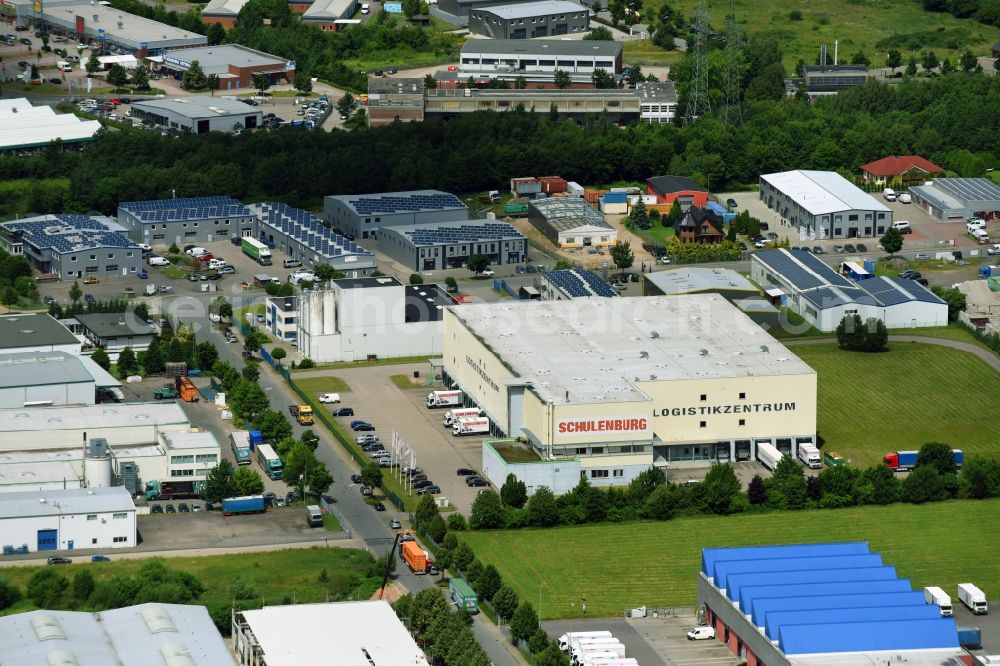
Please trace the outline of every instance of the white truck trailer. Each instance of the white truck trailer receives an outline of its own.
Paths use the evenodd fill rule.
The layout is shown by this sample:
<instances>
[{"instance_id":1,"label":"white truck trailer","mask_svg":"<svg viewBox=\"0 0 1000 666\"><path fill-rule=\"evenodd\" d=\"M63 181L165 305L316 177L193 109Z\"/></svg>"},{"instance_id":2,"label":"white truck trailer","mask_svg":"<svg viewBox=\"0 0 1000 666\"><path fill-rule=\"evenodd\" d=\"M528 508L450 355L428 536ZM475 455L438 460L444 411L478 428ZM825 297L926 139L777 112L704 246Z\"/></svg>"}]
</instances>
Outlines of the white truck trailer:
<instances>
[{"instance_id":1,"label":"white truck trailer","mask_svg":"<svg viewBox=\"0 0 1000 666\"><path fill-rule=\"evenodd\" d=\"M452 409L446 412L443 419L443 425L449 428L453 426L456 419L467 417L476 417L481 416L481 409L474 407L467 408L462 408Z\"/></svg>"},{"instance_id":2,"label":"white truck trailer","mask_svg":"<svg viewBox=\"0 0 1000 666\"><path fill-rule=\"evenodd\" d=\"M936 604L939 608L942 617L951 617L953 614L953 610L951 598L946 594L942 588L934 586L924 587L924 596L926 604Z\"/></svg>"},{"instance_id":3,"label":"white truck trailer","mask_svg":"<svg viewBox=\"0 0 1000 666\"><path fill-rule=\"evenodd\" d=\"M807 467L811 469L820 469L822 466L821 456L818 448L812 444L808 443L802 443L798 445L798 459Z\"/></svg>"},{"instance_id":4,"label":"white truck trailer","mask_svg":"<svg viewBox=\"0 0 1000 666\"><path fill-rule=\"evenodd\" d=\"M783 454L774 446L767 442L757 443L757 458L766 469L773 471L783 456Z\"/></svg>"},{"instance_id":5,"label":"white truck trailer","mask_svg":"<svg viewBox=\"0 0 1000 666\"><path fill-rule=\"evenodd\" d=\"M988 606L985 593L972 583L964 583L957 586L959 600L971 611L975 614L988 614Z\"/></svg>"},{"instance_id":6,"label":"white truck trailer","mask_svg":"<svg viewBox=\"0 0 1000 666\"><path fill-rule=\"evenodd\" d=\"M480 434L488 434L490 430L490 423L488 417L463 417L456 420L452 427L453 436L460 436Z\"/></svg>"},{"instance_id":7,"label":"white truck trailer","mask_svg":"<svg viewBox=\"0 0 1000 666\"><path fill-rule=\"evenodd\" d=\"M593 638L613 638L613 634L609 631L580 631L576 632L568 632L559 637L558 642L560 650L564 652L569 652L571 648L571 644L574 639Z\"/></svg>"}]
</instances>

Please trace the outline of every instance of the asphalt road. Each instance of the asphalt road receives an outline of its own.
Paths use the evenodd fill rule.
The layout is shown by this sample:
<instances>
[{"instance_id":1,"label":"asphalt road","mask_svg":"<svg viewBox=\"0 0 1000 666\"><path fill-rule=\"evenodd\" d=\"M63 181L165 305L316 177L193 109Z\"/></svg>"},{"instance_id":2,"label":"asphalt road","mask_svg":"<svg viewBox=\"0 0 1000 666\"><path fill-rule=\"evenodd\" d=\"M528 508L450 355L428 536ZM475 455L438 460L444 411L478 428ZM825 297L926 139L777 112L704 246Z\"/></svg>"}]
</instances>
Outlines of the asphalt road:
<instances>
[{"instance_id":1,"label":"asphalt road","mask_svg":"<svg viewBox=\"0 0 1000 666\"><path fill-rule=\"evenodd\" d=\"M350 475L357 472L356 466L342 450L339 444L321 426L312 428L321 439L315 455L330 469L334 482L327 494L334 499L335 508L352 532L354 539L364 543L374 554L382 555L392 547L395 535L388 525L390 518L397 518L404 522L409 516L393 511L377 512L365 503L357 488L350 482ZM243 367L242 344L227 344L219 330L212 325L207 315L207 303L218 294L212 294L205 297L193 297L200 305L187 304L183 309L173 302L168 310L185 313L177 315L180 322L193 324L199 341L211 340L218 348L220 358L239 368ZM524 662L514 658L505 646L505 642L497 628L480 615L475 617L472 627L477 640L496 666L515 666ZM284 411L287 405L296 401L294 395L280 376L266 368L262 368L259 384L269 396L274 409ZM403 562L398 561L396 580L413 594L433 586L438 577L412 575ZM220 420L214 423L204 423L206 427L216 432L222 443L226 438L218 434L227 432L227 425ZM298 437L305 428L293 422L292 426L294 435ZM248 301L262 300L261 296Z\"/></svg>"}]
</instances>

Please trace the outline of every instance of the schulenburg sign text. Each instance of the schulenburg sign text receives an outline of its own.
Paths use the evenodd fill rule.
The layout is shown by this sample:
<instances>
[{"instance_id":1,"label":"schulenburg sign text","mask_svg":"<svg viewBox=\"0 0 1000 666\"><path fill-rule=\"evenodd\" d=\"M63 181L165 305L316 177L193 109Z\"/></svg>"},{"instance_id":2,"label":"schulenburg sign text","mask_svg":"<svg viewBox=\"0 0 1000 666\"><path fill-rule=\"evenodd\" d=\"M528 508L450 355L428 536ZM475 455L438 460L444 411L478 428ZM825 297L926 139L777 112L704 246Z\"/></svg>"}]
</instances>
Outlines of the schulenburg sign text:
<instances>
[{"instance_id":1,"label":"schulenburg sign text","mask_svg":"<svg viewBox=\"0 0 1000 666\"><path fill-rule=\"evenodd\" d=\"M648 419L643 417L620 417L618 418L584 418L560 419L556 425L557 433L561 436L585 436L597 433L606 433L610 435L623 435L646 434L648 427Z\"/></svg>"}]
</instances>

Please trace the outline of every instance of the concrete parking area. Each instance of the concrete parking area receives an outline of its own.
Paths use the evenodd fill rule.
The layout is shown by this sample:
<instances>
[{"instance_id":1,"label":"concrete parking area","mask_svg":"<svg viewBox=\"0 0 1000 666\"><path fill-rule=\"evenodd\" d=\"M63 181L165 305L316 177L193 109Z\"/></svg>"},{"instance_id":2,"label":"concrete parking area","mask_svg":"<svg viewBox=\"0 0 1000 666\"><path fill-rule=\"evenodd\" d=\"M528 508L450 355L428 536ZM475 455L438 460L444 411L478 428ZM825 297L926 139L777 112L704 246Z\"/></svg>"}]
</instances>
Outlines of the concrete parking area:
<instances>
[{"instance_id":1,"label":"concrete parking area","mask_svg":"<svg viewBox=\"0 0 1000 666\"><path fill-rule=\"evenodd\" d=\"M569 631L610 631L625 647L626 657L632 657L644 666L678 666L682 664L697 664L701 666L730 666L741 662L719 640L688 641L686 632L698 624L692 609L663 609L655 619L651 616L639 619L584 619L543 622L542 627L551 638L555 639Z\"/></svg>"},{"instance_id":2,"label":"concrete parking area","mask_svg":"<svg viewBox=\"0 0 1000 666\"><path fill-rule=\"evenodd\" d=\"M397 431L406 445L414 451L416 466L422 468L430 480L443 489L441 495L460 511L467 514L480 488L467 487L464 477L456 475L457 468L465 467L481 471L482 457L482 440L478 437L455 437L441 423L446 410L428 410L425 404L426 394L435 387L400 389L393 384L390 377L394 375L412 376L415 370L426 376L430 368L429 364L401 364L296 373L295 378L337 376L347 383L349 391L341 391L342 405L326 406L330 409L342 406L353 407L355 416L338 418L348 430L350 421L356 419L371 422L388 450L391 446L393 429Z\"/></svg>"}]
</instances>

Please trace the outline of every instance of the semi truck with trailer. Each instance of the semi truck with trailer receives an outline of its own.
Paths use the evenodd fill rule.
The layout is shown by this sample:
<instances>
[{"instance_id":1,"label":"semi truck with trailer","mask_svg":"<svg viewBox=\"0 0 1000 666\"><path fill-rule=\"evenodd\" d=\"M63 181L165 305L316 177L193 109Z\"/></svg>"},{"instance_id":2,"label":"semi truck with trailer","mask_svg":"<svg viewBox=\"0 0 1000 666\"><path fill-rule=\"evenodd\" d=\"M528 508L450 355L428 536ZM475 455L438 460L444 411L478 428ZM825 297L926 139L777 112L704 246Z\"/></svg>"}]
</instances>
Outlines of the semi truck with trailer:
<instances>
[{"instance_id":1,"label":"semi truck with trailer","mask_svg":"<svg viewBox=\"0 0 1000 666\"><path fill-rule=\"evenodd\" d=\"M449 582L449 591L451 600L455 603L457 607L465 610L471 614L478 613L478 597L476 593L464 579L458 578L452 578Z\"/></svg>"},{"instance_id":2,"label":"semi truck with trailer","mask_svg":"<svg viewBox=\"0 0 1000 666\"><path fill-rule=\"evenodd\" d=\"M461 405L462 399L462 392L459 390L449 390L445 391L433 391L427 395L426 400L427 407L431 409L447 407L453 407Z\"/></svg>"},{"instance_id":3,"label":"semi truck with trailer","mask_svg":"<svg viewBox=\"0 0 1000 666\"><path fill-rule=\"evenodd\" d=\"M488 434L490 430L490 423L488 417L463 417L456 420L452 427L453 436L461 436L479 434Z\"/></svg>"},{"instance_id":4,"label":"semi truck with trailer","mask_svg":"<svg viewBox=\"0 0 1000 666\"><path fill-rule=\"evenodd\" d=\"M271 264L271 254L267 245L253 238L245 237L241 241L241 247L244 254L253 259L258 263L266 266Z\"/></svg>"},{"instance_id":5,"label":"semi truck with trailer","mask_svg":"<svg viewBox=\"0 0 1000 666\"><path fill-rule=\"evenodd\" d=\"M481 415L481 411L479 408L472 407L468 408L460 408L452 409L445 413L442 424L446 427L451 428L453 425L456 419L466 417L476 417Z\"/></svg>"},{"instance_id":6,"label":"semi truck with trailer","mask_svg":"<svg viewBox=\"0 0 1000 666\"><path fill-rule=\"evenodd\" d=\"M613 638L613 634L609 631L578 631L576 632L568 632L560 636L558 640L560 650L564 652L570 652L572 641L579 638Z\"/></svg>"},{"instance_id":7,"label":"semi truck with trailer","mask_svg":"<svg viewBox=\"0 0 1000 666\"><path fill-rule=\"evenodd\" d=\"M229 436L231 445L231 449L238 465L240 466L251 464L251 452L249 432L244 430L231 432Z\"/></svg>"},{"instance_id":8,"label":"semi truck with trailer","mask_svg":"<svg viewBox=\"0 0 1000 666\"><path fill-rule=\"evenodd\" d=\"M817 447L809 443L800 443L798 446L798 458L805 466L811 469L820 469L822 466L822 461L819 450Z\"/></svg>"},{"instance_id":9,"label":"semi truck with trailer","mask_svg":"<svg viewBox=\"0 0 1000 666\"><path fill-rule=\"evenodd\" d=\"M270 445L266 444L261 444L256 447L256 458L258 463L267 476L273 480L279 480L283 478L283 466L281 460Z\"/></svg>"},{"instance_id":10,"label":"semi truck with trailer","mask_svg":"<svg viewBox=\"0 0 1000 666\"><path fill-rule=\"evenodd\" d=\"M934 586L924 587L924 596L926 604L934 604L938 606L942 617L951 617L953 614L953 610L951 598L946 594L942 588Z\"/></svg>"},{"instance_id":11,"label":"semi truck with trailer","mask_svg":"<svg viewBox=\"0 0 1000 666\"><path fill-rule=\"evenodd\" d=\"M978 587L971 583L962 583L957 586L958 596L959 600L972 612L977 615L988 613L988 606L985 594Z\"/></svg>"},{"instance_id":12,"label":"semi truck with trailer","mask_svg":"<svg viewBox=\"0 0 1000 666\"><path fill-rule=\"evenodd\" d=\"M178 481L162 482L153 480L146 483L144 494L146 501L181 499L193 499L198 498L203 486L203 482L199 481Z\"/></svg>"},{"instance_id":13,"label":"semi truck with trailer","mask_svg":"<svg viewBox=\"0 0 1000 666\"><path fill-rule=\"evenodd\" d=\"M918 451L897 451L888 453L883 456L883 463L895 471L908 471L914 468L917 462ZM953 449L954 462L957 468L961 469L964 459L964 454L962 450L958 449Z\"/></svg>"},{"instance_id":14,"label":"semi truck with trailer","mask_svg":"<svg viewBox=\"0 0 1000 666\"><path fill-rule=\"evenodd\" d=\"M596 639L575 639L571 647L571 660L575 663L580 664L587 653L598 653L613 652L618 653L620 659L625 656L625 652L624 645L616 638L600 638Z\"/></svg>"},{"instance_id":15,"label":"semi truck with trailer","mask_svg":"<svg viewBox=\"0 0 1000 666\"><path fill-rule=\"evenodd\" d=\"M317 505L310 505L306 507L307 513L307 522L310 527L323 527L323 522L322 513L320 507Z\"/></svg>"},{"instance_id":16,"label":"semi truck with trailer","mask_svg":"<svg viewBox=\"0 0 1000 666\"><path fill-rule=\"evenodd\" d=\"M313 413L311 406L307 405L293 405L288 406L289 412L298 423L305 426L314 424Z\"/></svg>"},{"instance_id":17,"label":"semi truck with trailer","mask_svg":"<svg viewBox=\"0 0 1000 666\"><path fill-rule=\"evenodd\" d=\"M757 458L766 469L773 471L780 461L783 455L778 449L768 442L757 443Z\"/></svg>"},{"instance_id":18,"label":"semi truck with trailer","mask_svg":"<svg viewBox=\"0 0 1000 666\"><path fill-rule=\"evenodd\" d=\"M428 574L430 571L430 563L424 550L414 541L405 541L400 544L400 554L413 573L419 575Z\"/></svg>"},{"instance_id":19,"label":"semi truck with trailer","mask_svg":"<svg viewBox=\"0 0 1000 666\"><path fill-rule=\"evenodd\" d=\"M228 498L224 498L222 504L222 511L225 516L237 515L266 512L266 503L265 498L261 495L255 495L251 496L247 496Z\"/></svg>"}]
</instances>

